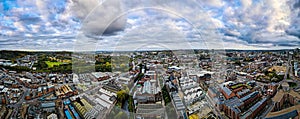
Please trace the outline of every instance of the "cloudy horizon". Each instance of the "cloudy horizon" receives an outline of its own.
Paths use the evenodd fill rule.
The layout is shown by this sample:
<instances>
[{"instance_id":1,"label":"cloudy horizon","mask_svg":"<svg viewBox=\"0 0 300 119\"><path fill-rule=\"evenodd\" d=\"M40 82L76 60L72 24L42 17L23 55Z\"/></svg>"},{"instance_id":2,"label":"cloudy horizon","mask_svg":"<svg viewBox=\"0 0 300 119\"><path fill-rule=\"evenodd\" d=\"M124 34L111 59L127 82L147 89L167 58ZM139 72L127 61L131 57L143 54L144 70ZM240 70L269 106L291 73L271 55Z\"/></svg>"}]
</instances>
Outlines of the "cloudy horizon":
<instances>
[{"instance_id":1,"label":"cloudy horizon","mask_svg":"<svg viewBox=\"0 0 300 119\"><path fill-rule=\"evenodd\" d=\"M151 1L147 0L133 0L129 1L119 0L49 0L45 1L35 0L3 0L0 4L0 50L31 50L54 51L82 51L80 50L95 51L126 50L185 49L229 49L252 50L283 49L291 49L300 47L300 0L284 0L280 1L264 0L198 0L192 1L170 0L163 1L155 0Z\"/></svg>"}]
</instances>

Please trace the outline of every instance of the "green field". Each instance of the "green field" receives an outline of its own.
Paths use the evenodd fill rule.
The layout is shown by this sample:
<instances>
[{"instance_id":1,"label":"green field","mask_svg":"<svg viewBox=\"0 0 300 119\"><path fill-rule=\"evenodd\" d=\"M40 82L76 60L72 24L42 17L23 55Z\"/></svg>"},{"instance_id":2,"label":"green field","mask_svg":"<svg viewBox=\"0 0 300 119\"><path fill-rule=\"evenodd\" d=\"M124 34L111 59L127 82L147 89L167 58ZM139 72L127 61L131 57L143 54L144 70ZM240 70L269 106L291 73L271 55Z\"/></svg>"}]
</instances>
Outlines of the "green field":
<instances>
[{"instance_id":1,"label":"green field","mask_svg":"<svg viewBox=\"0 0 300 119\"><path fill-rule=\"evenodd\" d=\"M290 88L291 87L292 88L297 86L297 83L292 82L288 82Z\"/></svg>"},{"instance_id":2,"label":"green field","mask_svg":"<svg viewBox=\"0 0 300 119\"><path fill-rule=\"evenodd\" d=\"M64 63L65 62L57 62L45 61L45 62L48 66L50 68L54 66L55 65L59 66L60 65Z\"/></svg>"}]
</instances>

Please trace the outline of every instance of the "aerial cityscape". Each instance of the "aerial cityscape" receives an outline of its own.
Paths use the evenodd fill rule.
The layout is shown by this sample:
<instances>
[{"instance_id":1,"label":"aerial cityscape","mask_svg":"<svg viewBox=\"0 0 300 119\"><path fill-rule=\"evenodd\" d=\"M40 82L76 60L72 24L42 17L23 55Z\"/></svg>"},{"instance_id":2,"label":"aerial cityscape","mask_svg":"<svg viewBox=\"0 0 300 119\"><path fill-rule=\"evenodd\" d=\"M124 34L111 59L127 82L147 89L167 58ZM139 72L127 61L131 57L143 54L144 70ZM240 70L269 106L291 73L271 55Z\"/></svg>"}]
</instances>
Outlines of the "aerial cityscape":
<instances>
[{"instance_id":1,"label":"aerial cityscape","mask_svg":"<svg viewBox=\"0 0 300 119\"><path fill-rule=\"evenodd\" d=\"M176 51L150 51L128 52L103 52L95 55L93 64L96 70L91 72L88 70L79 70L86 69L90 66L80 66L72 69L72 57L80 57L71 53L72 52L36 52L14 51L1 51L1 57L0 61L1 69L0 94L1 104L1 117L6 118L65 118L69 119L76 118L148 118L180 118L184 119L201 117L202 118L232 118L236 119L263 118L271 119L276 118L299 118L300 94L300 69L299 65L300 53L299 49L291 50L250 51L232 50L227 50L224 56L226 59L215 60L220 56L219 51L201 50L193 50L193 54L189 51L180 50ZM81 57L87 64L93 59L88 57Z\"/></svg>"},{"instance_id":2,"label":"aerial cityscape","mask_svg":"<svg viewBox=\"0 0 300 119\"><path fill-rule=\"evenodd\" d=\"M0 0L0 119L300 119L300 0L284 0L280 1L264 0L192 0L187 1L177 0L132 0L128 1L120 0L29 0Z\"/></svg>"}]
</instances>

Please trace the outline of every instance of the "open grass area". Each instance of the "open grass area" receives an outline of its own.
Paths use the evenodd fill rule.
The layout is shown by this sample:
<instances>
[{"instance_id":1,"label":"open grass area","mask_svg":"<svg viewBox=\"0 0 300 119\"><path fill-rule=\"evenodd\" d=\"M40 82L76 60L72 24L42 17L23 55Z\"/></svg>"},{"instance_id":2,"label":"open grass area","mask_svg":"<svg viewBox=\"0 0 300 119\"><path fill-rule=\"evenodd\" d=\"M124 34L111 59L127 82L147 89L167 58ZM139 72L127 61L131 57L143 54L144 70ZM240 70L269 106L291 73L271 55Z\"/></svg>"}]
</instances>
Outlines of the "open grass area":
<instances>
[{"instance_id":1,"label":"open grass area","mask_svg":"<svg viewBox=\"0 0 300 119\"><path fill-rule=\"evenodd\" d=\"M248 89L252 89L252 87L248 85L244 84L238 84L230 87L233 89L236 89L243 86L247 87Z\"/></svg>"},{"instance_id":2,"label":"open grass area","mask_svg":"<svg viewBox=\"0 0 300 119\"><path fill-rule=\"evenodd\" d=\"M64 63L65 62L57 62L45 61L45 62L48 66L50 68L54 66L55 65L59 66L60 65Z\"/></svg>"},{"instance_id":3,"label":"open grass area","mask_svg":"<svg viewBox=\"0 0 300 119\"><path fill-rule=\"evenodd\" d=\"M234 89L238 88L242 86L244 86L244 84L238 84L230 87L233 89Z\"/></svg>"},{"instance_id":4,"label":"open grass area","mask_svg":"<svg viewBox=\"0 0 300 119\"><path fill-rule=\"evenodd\" d=\"M288 82L290 88L291 87L292 88L297 86L297 83L292 82Z\"/></svg>"}]
</instances>

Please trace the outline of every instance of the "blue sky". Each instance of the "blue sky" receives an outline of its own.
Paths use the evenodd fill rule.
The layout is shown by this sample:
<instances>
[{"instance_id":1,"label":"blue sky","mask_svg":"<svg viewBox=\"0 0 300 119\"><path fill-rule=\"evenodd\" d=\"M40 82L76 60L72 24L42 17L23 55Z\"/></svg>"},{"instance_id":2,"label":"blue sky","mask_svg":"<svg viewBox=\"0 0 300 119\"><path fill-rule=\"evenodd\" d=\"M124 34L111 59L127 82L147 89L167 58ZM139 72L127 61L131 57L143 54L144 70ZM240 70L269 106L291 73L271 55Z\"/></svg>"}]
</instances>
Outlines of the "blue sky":
<instances>
[{"instance_id":1,"label":"blue sky","mask_svg":"<svg viewBox=\"0 0 300 119\"><path fill-rule=\"evenodd\" d=\"M126 50L149 49L188 49L192 48L209 49L276 49L295 48L300 46L300 0L193 0L189 1L175 0L167 0L163 1L157 0L133 0L129 1L121 0L18 0L1 0L0 5L0 49L3 50L105 50Z\"/></svg>"}]
</instances>

